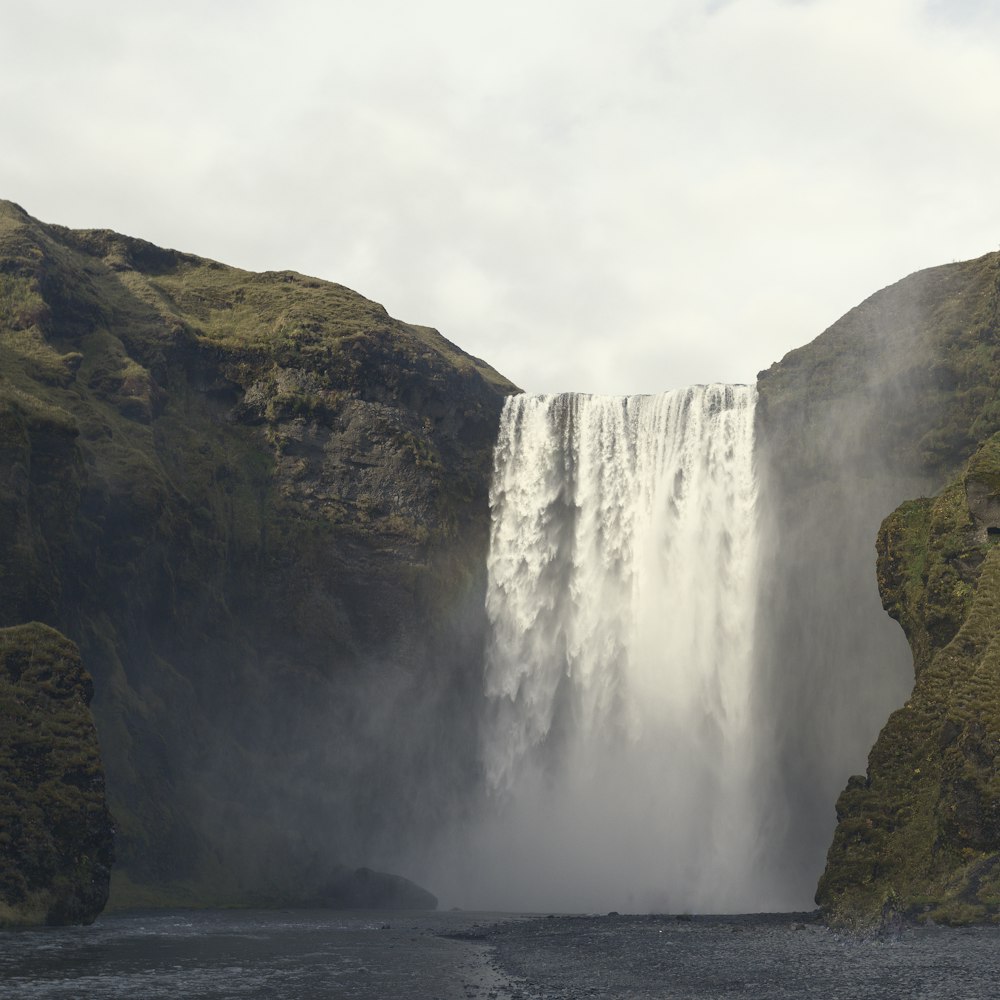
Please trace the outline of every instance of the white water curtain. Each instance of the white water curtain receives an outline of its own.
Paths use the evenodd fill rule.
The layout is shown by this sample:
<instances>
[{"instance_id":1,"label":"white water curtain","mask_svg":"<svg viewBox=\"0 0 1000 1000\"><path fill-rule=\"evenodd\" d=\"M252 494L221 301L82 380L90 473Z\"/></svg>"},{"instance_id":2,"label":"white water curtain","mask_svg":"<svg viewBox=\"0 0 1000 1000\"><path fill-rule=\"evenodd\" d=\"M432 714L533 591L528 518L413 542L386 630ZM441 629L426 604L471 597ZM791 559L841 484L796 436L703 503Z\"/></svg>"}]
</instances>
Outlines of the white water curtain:
<instances>
[{"instance_id":1,"label":"white water curtain","mask_svg":"<svg viewBox=\"0 0 1000 1000\"><path fill-rule=\"evenodd\" d=\"M756 485L753 468L754 387L709 385L652 396L610 397L575 395L512 397L504 410L495 457L487 608L492 631L484 682L490 710L481 750L493 808L487 825L492 877L489 905L505 907L658 909L720 912L762 908L770 903L756 877L761 806L755 794L756 733L752 675L757 566Z\"/></svg>"}]
</instances>

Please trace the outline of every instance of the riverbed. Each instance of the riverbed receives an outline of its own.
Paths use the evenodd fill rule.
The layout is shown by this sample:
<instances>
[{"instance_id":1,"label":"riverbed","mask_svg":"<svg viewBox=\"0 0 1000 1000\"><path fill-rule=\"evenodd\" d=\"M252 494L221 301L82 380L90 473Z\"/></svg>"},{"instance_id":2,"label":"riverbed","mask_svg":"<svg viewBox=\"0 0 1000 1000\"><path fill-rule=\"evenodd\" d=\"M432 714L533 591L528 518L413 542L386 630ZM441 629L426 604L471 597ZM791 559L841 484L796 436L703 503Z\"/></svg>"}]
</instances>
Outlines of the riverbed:
<instances>
[{"instance_id":1,"label":"riverbed","mask_svg":"<svg viewBox=\"0 0 1000 1000\"><path fill-rule=\"evenodd\" d=\"M850 998L993 1000L1000 980L1000 928L900 927L880 935L854 936L831 931L807 915L776 914L752 916L507 915L462 913L351 913L229 910L112 914L89 927L0 932L0 994L4 999L155 1000L162 998L266 1000L389 1000L407 998L450 1000L591 1000L597 998L680 1000Z\"/></svg>"}]
</instances>

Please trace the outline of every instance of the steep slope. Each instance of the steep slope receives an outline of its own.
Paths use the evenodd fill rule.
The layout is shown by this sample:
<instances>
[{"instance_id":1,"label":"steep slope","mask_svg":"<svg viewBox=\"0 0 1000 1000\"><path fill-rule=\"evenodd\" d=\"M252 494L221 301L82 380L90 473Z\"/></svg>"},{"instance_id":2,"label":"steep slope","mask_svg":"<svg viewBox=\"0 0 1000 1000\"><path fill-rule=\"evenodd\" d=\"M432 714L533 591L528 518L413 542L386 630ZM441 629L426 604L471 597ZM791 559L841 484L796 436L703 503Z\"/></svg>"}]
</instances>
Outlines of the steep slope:
<instances>
[{"instance_id":1,"label":"steep slope","mask_svg":"<svg viewBox=\"0 0 1000 1000\"><path fill-rule=\"evenodd\" d=\"M876 582L874 545L881 520L905 499L939 491L962 467L976 448L1000 429L1000 323L998 317L1000 254L990 254L980 259L921 271L870 297L810 344L791 353L758 377L758 468L762 483L765 564L758 638L761 675L759 690L775 723L777 752L768 763L772 809L767 837L780 845L775 879L795 878L800 906L809 904L835 822L833 804L848 775L863 768L865 756L889 714L903 704L913 683L912 658L901 631L881 610Z\"/></svg>"},{"instance_id":2,"label":"steep slope","mask_svg":"<svg viewBox=\"0 0 1000 1000\"><path fill-rule=\"evenodd\" d=\"M78 643L95 681L94 709L119 833L117 895L126 900L134 884L156 887L161 899L281 899L313 895L341 864L391 865L439 822L472 774L472 722L463 711L480 657L490 455L503 397L515 387L432 330L402 323L349 289L289 272L254 274L108 232L76 232L40 223L9 202L0 207L0 626L44 620Z\"/></svg>"}]
</instances>

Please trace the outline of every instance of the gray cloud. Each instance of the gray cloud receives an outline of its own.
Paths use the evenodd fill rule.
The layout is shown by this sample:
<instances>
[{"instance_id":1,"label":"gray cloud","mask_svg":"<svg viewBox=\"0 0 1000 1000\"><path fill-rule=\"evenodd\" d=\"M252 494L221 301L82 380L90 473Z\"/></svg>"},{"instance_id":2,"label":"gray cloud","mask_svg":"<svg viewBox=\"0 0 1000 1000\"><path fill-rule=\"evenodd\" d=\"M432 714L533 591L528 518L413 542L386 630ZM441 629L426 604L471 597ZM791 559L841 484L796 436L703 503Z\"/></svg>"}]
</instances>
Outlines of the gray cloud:
<instances>
[{"instance_id":1,"label":"gray cloud","mask_svg":"<svg viewBox=\"0 0 1000 1000\"><path fill-rule=\"evenodd\" d=\"M106 226L252 269L289 267L351 285L404 319L432 325L530 390L652 391L696 381L743 380L813 336L867 294L915 269L996 249L1000 229L994 165L1000 161L1000 47L992 5L822 0L672 1L509 3L502 6L435 0L419 5L377 0L363 5L292 0L284 5L177 2L165 8L99 0L86 6L49 0L7 13L0 79L6 138L0 150L0 192L42 218L75 226Z\"/></svg>"}]
</instances>

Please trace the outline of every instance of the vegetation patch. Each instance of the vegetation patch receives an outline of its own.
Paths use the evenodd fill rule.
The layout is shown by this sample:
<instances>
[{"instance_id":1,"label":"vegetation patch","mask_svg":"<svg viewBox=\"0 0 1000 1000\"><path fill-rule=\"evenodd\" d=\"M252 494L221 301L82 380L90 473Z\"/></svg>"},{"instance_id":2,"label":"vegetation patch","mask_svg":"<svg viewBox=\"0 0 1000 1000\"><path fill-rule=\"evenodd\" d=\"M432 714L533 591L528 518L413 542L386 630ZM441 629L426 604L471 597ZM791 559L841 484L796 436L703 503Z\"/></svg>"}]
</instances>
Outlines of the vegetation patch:
<instances>
[{"instance_id":1,"label":"vegetation patch","mask_svg":"<svg viewBox=\"0 0 1000 1000\"><path fill-rule=\"evenodd\" d=\"M0 925L89 923L99 914L107 898L113 853L113 829L105 798L104 778L94 725L88 707L92 693L92 681L82 667L77 647L52 628L37 623L0 630Z\"/></svg>"},{"instance_id":2,"label":"vegetation patch","mask_svg":"<svg viewBox=\"0 0 1000 1000\"><path fill-rule=\"evenodd\" d=\"M1000 901L1000 564L1000 551L982 518L992 510L971 487L986 482L995 495L1000 478L1000 434L979 448L961 475L934 499L904 503L884 522L879 538L878 578L884 606L903 626L914 652L916 683L907 704L891 716L870 754L867 775L853 777L837 803L838 826L816 897L832 923L873 922L890 900L892 909L918 919L955 924L996 918Z\"/></svg>"},{"instance_id":3,"label":"vegetation patch","mask_svg":"<svg viewBox=\"0 0 1000 1000\"><path fill-rule=\"evenodd\" d=\"M451 806L456 781L470 780L475 733L463 706L480 656L488 477L500 409L514 385L431 330L393 320L381 306L342 286L289 272L251 273L107 231L73 231L36 222L15 206L0 202L0 626L43 619L77 643L95 679L93 704L118 831L114 890L121 906L144 901L233 903L315 897L316 883L346 859L360 865L384 852L390 829L425 835ZM451 744L419 721L433 713L456 720ZM388 730L413 749L405 758L383 744Z\"/></svg>"}]
</instances>

